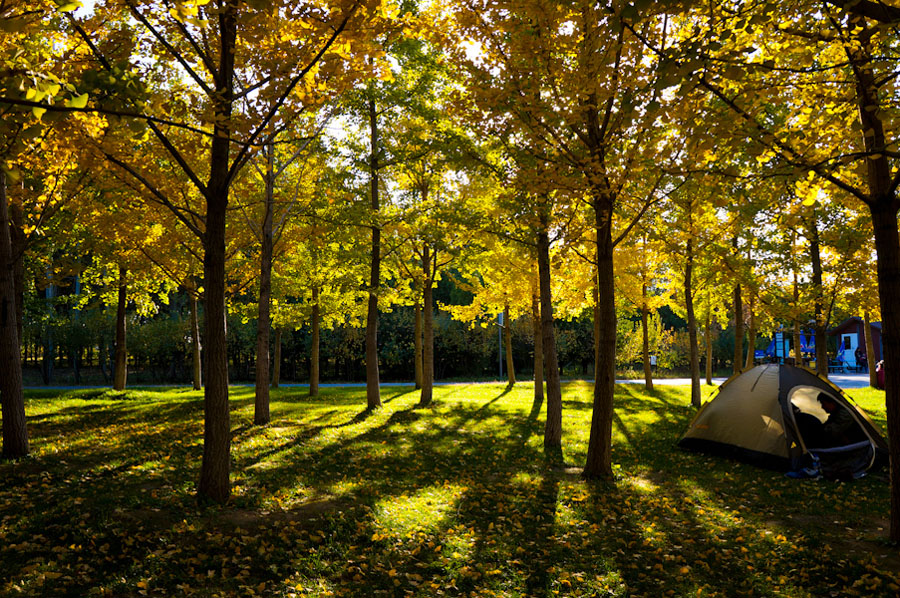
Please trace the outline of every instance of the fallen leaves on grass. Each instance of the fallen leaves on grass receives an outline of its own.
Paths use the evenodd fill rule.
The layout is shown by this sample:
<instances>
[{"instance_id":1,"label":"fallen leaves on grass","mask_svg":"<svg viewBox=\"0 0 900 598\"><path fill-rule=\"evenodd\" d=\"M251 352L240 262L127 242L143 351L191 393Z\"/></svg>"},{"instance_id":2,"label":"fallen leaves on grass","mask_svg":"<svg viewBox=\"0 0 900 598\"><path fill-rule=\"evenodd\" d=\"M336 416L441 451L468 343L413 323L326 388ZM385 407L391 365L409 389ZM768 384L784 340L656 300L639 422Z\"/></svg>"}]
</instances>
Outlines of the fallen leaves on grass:
<instances>
[{"instance_id":1,"label":"fallen leaves on grass","mask_svg":"<svg viewBox=\"0 0 900 598\"><path fill-rule=\"evenodd\" d=\"M673 451L671 445L691 414L683 388L642 395L630 389L620 416L626 438L614 447L619 481L614 485L584 483L574 474L548 468L541 453L541 421L529 419L531 396L528 386L500 396L502 386L438 389L434 410L413 411L416 395L403 391L382 410L360 419L364 396L351 390L332 391L315 400L280 391L273 394L273 425L252 427L252 390L234 391L234 502L227 507L200 509L193 496L201 449L200 394L146 392L114 398L66 396L28 401L34 458L0 466L0 570L0 594L40 596L165 596L513 596L536 595L587 596L896 596L898 550L877 541L875 525L886 513L887 483L875 477L854 484L804 483L742 465ZM565 390L571 424L564 439L569 461L583 460L590 414L588 388L575 384Z\"/></svg>"}]
</instances>

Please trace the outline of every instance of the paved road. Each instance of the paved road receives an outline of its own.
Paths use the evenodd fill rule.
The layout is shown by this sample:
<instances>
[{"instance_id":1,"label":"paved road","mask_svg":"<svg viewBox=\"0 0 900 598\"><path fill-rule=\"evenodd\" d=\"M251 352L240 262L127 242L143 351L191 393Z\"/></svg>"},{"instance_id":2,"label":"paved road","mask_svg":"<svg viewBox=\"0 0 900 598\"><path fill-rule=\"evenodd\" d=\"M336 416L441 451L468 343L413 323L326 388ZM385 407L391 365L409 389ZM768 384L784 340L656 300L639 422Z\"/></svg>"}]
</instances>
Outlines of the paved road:
<instances>
[{"instance_id":1,"label":"paved road","mask_svg":"<svg viewBox=\"0 0 900 598\"><path fill-rule=\"evenodd\" d=\"M838 386L843 389L863 388L869 386L869 378L868 374L831 374L828 379ZM654 379L654 384L661 385L690 385L690 378L661 378L659 379ZM643 378L636 380L617 380L617 383L626 384L643 384ZM718 385L725 381L727 378L713 378L713 384ZM701 382L705 382L705 378L701 377Z\"/></svg>"},{"instance_id":2,"label":"paved road","mask_svg":"<svg viewBox=\"0 0 900 598\"><path fill-rule=\"evenodd\" d=\"M868 374L830 374L829 379L838 386L843 389L863 388L869 386L869 379ZM653 384L662 385L690 385L690 378L655 378ZM65 390L99 388L110 388L107 386L29 386L28 389L44 389ZM365 387L365 383L321 383L319 387ZM380 385L384 387L393 386L410 386L411 382L384 382ZM621 384L643 384L643 379L616 380ZM160 387L181 387L185 385L134 385L141 388ZM435 385L474 384L471 382L467 383L461 382L436 382ZM307 384L281 384L282 387L297 387L306 388ZM717 377L712 379L715 385L721 384L726 378ZM252 384L232 384L232 386L252 386ZM501 381L479 382L480 383L497 383ZM701 382L705 380L701 377Z\"/></svg>"}]
</instances>

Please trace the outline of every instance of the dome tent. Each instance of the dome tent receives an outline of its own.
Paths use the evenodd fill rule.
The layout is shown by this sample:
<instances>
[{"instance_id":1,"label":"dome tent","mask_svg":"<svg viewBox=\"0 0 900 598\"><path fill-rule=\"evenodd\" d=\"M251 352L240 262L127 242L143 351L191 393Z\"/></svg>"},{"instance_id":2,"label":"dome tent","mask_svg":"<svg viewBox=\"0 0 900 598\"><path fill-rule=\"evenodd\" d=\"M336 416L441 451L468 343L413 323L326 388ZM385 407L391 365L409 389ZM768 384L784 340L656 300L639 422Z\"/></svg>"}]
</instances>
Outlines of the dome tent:
<instances>
[{"instance_id":1,"label":"dome tent","mask_svg":"<svg viewBox=\"0 0 900 598\"><path fill-rule=\"evenodd\" d=\"M758 366L733 377L721 385L714 397L703 405L679 443L682 448L727 456L773 469L796 471L804 469L830 477L857 477L874 466L886 462L888 445L870 418L835 385L806 368L776 364ZM828 417L817 399L821 393L831 397L840 409L847 409L855 423L852 440L822 447L821 441L805 431L804 422L814 417L817 425Z\"/></svg>"}]
</instances>

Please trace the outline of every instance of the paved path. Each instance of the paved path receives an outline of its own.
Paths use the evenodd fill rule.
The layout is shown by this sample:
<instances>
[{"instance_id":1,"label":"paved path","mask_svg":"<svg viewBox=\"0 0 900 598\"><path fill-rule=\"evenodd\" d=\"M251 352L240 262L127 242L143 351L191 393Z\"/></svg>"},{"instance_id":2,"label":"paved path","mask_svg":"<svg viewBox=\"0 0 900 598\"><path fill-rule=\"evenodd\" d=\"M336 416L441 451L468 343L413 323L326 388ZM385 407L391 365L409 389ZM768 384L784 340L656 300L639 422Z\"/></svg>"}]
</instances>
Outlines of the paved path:
<instances>
[{"instance_id":1,"label":"paved path","mask_svg":"<svg viewBox=\"0 0 900 598\"><path fill-rule=\"evenodd\" d=\"M843 389L863 388L869 386L869 379L868 374L830 374L829 379L838 386ZM28 386L27 389L60 390L89 389L94 388L98 389L110 387L108 386ZM654 378L654 385L690 385L690 378ZM481 384L491 384L502 383L502 381L491 381L487 382L436 382L435 386L452 385ZM365 383L322 383L319 387L365 387ZM400 386L411 386L412 382L382 382L381 387ZM134 385L139 388L150 388L182 387L186 385ZM643 384L643 378L639 379L617 380L618 384ZM289 384L280 384L281 387L294 387L307 388L307 384ZM715 386L724 382L727 378L717 377L712 379ZM254 386L248 383L246 384L233 384L230 386ZM701 382L706 381L702 377Z\"/></svg>"},{"instance_id":2,"label":"paved path","mask_svg":"<svg viewBox=\"0 0 900 598\"><path fill-rule=\"evenodd\" d=\"M866 372L862 374L833 374L829 375L829 380L841 388L845 389L864 388L869 386L869 376ZM654 380L654 384L659 385L690 385L690 378L660 378ZM617 380L617 383L624 384L644 384L643 378L634 380ZM713 379L713 385L719 385L724 382L727 378L718 377ZM705 382L705 378L701 376L701 383Z\"/></svg>"}]
</instances>

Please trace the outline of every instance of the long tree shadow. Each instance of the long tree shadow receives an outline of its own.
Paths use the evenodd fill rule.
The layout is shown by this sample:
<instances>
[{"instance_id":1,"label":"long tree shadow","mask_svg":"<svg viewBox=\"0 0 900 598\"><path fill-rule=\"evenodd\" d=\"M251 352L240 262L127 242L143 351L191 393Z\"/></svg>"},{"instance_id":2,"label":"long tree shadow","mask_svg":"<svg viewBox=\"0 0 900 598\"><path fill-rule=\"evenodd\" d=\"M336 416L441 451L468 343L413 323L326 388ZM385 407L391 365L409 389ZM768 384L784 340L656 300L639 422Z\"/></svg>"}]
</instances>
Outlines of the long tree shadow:
<instances>
[{"instance_id":1,"label":"long tree shadow","mask_svg":"<svg viewBox=\"0 0 900 598\"><path fill-rule=\"evenodd\" d=\"M442 402L435 411L414 410L408 399L355 422L339 410L331 427L314 411L316 435L298 444L295 432L306 433L306 425L276 417L271 426L248 429L240 436L235 458L244 479L234 505L200 510L169 486L193 483L200 445L174 442L179 436L198 432L197 416L183 405L171 410L145 407L120 417L92 411L82 422L93 431L89 440L60 448L66 461L93 451L123 459L122 465L95 467L85 479L67 479L64 465L43 476L33 471L16 479L16 488L0 488L0 513L6 540L20 550L10 575L30 595L84 595L104 587L111 595L137 595L141 589L177 595L187 585L210 586L209 593L277 595L320 586L347 596L433 596L437 589L453 595L662 595L671 588L679 595L791 594L776 581L798 565L792 545L808 551L813 543L762 538L762 521L748 516L764 498L753 493L757 480L750 471L713 460L699 469L692 455L671 451L668 441L689 419L690 409L675 405L669 417L631 418L626 408L616 415L631 439L627 447L614 447L614 460L637 472L615 485L585 484L573 475L548 469L534 437L541 429L524 404L514 409L494 399L476 404ZM876 575L823 553L822 587L849 588L837 575ZM264 499L298 489L303 499L282 508ZM41 563L52 562L62 577L41 579ZM793 488L776 476L770 490L789 494ZM146 485L146 492L124 494L123 486L134 489ZM617 392L617 406L635 397ZM275 445L258 455L256 446L263 442ZM263 461L268 467L248 471L249 465ZM90 418L106 418L107 424L91 425ZM884 589L892 580L878 572ZM701 472L690 481L683 470ZM3 551L0 564L13 563ZM267 437L285 427L287 435Z\"/></svg>"}]
</instances>

